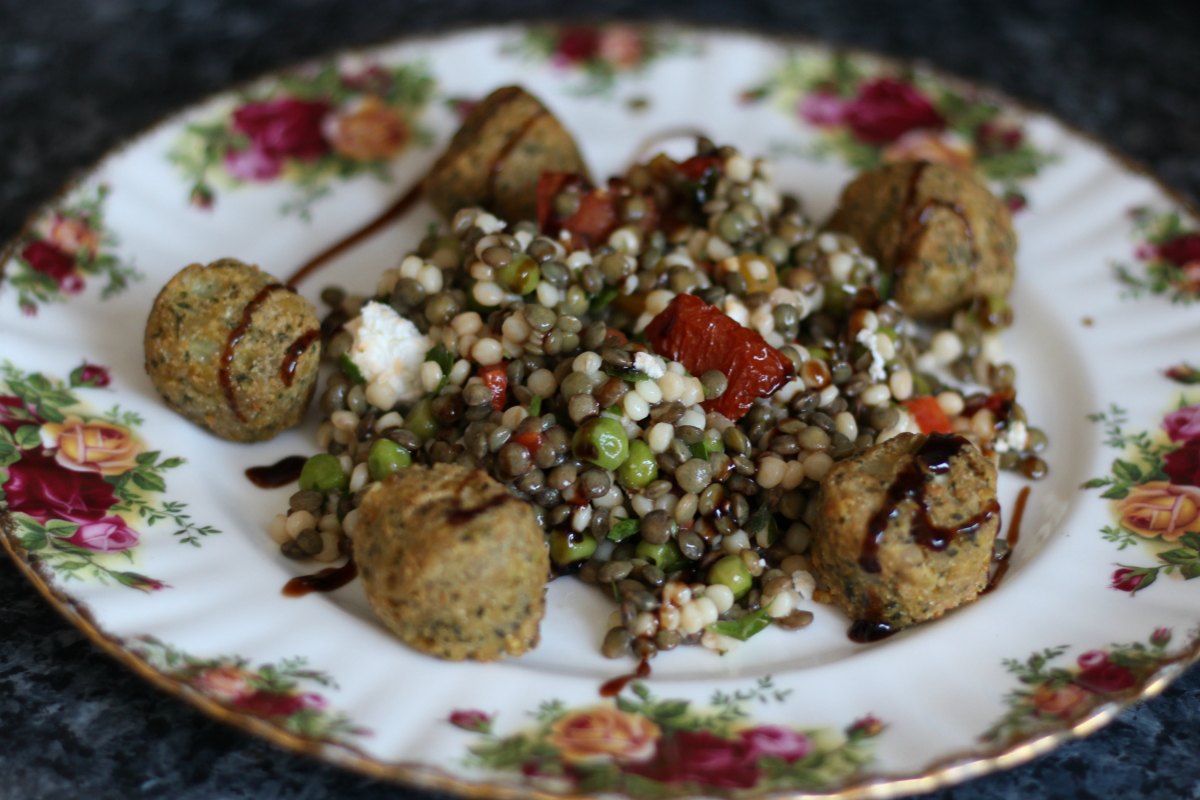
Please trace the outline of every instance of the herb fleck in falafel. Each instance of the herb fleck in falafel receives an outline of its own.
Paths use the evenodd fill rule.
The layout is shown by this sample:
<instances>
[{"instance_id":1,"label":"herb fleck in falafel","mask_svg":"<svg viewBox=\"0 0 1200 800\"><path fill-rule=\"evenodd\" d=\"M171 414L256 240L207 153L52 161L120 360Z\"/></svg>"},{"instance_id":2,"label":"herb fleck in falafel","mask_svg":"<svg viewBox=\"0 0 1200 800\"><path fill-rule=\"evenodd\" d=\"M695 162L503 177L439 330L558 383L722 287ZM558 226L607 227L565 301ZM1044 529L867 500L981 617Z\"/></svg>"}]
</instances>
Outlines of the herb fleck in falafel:
<instances>
[{"instance_id":1,"label":"herb fleck in falafel","mask_svg":"<svg viewBox=\"0 0 1200 800\"><path fill-rule=\"evenodd\" d=\"M854 619L899 628L942 616L947 611L975 599L986 586L994 542L1000 525L995 468L975 447L959 436L902 434L832 466L816 497L817 511L811 555L813 571L836 603Z\"/></svg>"},{"instance_id":2,"label":"herb fleck in falafel","mask_svg":"<svg viewBox=\"0 0 1200 800\"><path fill-rule=\"evenodd\" d=\"M315 388L321 348L318 317L312 305L257 267L232 259L221 259L208 265L192 264L175 275L157 295L144 332L145 368L156 388L172 409L221 437L242 442L266 440L301 422Z\"/></svg>"},{"instance_id":3,"label":"herb fleck in falafel","mask_svg":"<svg viewBox=\"0 0 1200 800\"><path fill-rule=\"evenodd\" d=\"M515 497L482 470L451 464L437 464L430 468L414 466L399 470L366 493L359 507L359 518L351 534L355 556L370 602L380 618L395 635L418 650L449 660L474 659L484 661L522 654L537 645L544 607L543 592L549 573L549 558L543 535L529 504Z\"/></svg>"},{"instance_id":4,"label":"herb fleck in falafel","mask_svg":"<svg viewBox=\"0 0 1200 800\"><path fill-rule=\"evenodd\" d=\"M942 317L978 298L1004 299L1011 289L1015 274L1016 238L1007 206L969 173L946 165L912 161L889 164L862 173L844 189L837 209L827 227L851 236L893 276L893 296L905 311L917 318Z\"/></svg>"}]
</instances>

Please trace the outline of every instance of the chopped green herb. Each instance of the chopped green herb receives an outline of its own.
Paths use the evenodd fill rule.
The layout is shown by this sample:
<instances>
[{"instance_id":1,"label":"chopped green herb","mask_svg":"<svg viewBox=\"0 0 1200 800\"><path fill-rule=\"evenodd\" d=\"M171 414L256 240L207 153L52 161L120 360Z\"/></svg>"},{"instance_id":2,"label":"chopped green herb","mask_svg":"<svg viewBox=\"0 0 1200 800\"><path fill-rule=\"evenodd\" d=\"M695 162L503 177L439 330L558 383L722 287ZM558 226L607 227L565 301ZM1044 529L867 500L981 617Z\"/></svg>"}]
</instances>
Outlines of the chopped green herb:
<instances>
[{"instance_id":1,"label":"chopped green herb","mask_svg":"<svg viewBox=\"0 0 1200 800\"><path fill-rule=\"evenodd\" d=\"M543 398L539 395L534 395L531 399L529 406L529 412L530 416L540 416L542 407Z\"/></svg>"},{"instance_id":2,"label":"chopped green herb","mask_svg":"<svg viewBox=\"0 0 1200 800\"><path fill-rule=\"evenodd\" d=\"M424 361L432 361L438 364L442 369L444 375L448 375L453 366L455 358L453 354L442 344L438 344L429 350L426 354Z\"/></svg>"},{"instance_id":3,"label":"chopped green herb","mask_svg":"<svg viewBox=\"0 0 1200 800\"><path fill-rule=\"evenodd\" d=\"M770 625L770 619L766 609L761 609L734 620L719 621L708 626L708 630L743 641L747 640Z\"/></svg>"},{"instance_id":4,"label":"chopped green herb","mask_svg":"<svg viewBox=\"0 0 1200 800\"><path fill-rule=\"evenodd\" d=\"M779 530L777 522L769 507L763 505L751 515L745 526L747 531L752 537L756 537L764 529L768 531L768 545L774 544L779 536Z\"/></svg>"},{"instance_id":5,"label":"chopped green herb","mask_svg":"<svg viewBox=\"0 0 1200 800\"><path fill-rule=\"evenodd\" d=\"M638 519L622 519L615 522L611 527L606 537L615 542L620 542L639 532L640 524Z\"/></svg>"},{"instance_id":6,"label":"chopped green herb","mask_svg":"<svg viewBox=\"0 0 1200 800\"><path fill-rule=\"evenodd\" d=\"M339 356L339 365L344 375L354 383L363 385L366 381L359 368L350 358L347 354L344 353Z\"/></svg>"},{"instance_id":7,"label":"chopped green herb","mask_svg":"<svg viewBox=\"0 0 1200 800\"><path fill-rule=\"evenodd\" d=\"M616 287L608 286L601 291L592 299L589 310L592 314L596 314L604 309L614 301L619 295L619 291Z\"/></svg>"},{"instance_id":8,"label":"chopped green herb","mask_svg":"<svg viewBox=\"0 0 1200 800\"><path fill-rule=\"evenodd\" d=\"M615 377L631 382L637 382L651 379L650 376L643 372L632 367L620 367L606 363L603 368L603 371L610 376Z\"/></svg>"}]
</instances>

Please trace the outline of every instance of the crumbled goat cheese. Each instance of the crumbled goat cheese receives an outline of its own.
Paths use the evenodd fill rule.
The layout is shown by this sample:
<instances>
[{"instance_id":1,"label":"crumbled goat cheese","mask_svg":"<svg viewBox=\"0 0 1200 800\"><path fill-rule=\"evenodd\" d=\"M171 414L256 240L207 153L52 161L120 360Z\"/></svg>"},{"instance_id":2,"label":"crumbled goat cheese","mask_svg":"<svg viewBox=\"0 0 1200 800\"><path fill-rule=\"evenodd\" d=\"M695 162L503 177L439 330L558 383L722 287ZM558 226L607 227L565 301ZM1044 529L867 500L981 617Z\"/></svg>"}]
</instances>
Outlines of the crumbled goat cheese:
<instances>
[{"instance_id":1,"label":"crumbled goat cheese","mask_svg":"<svg viewBox=\"0 0 1200 800\"><path fill-rule=\"evenodd\" d=\"M665 362L661 357L645 352L638 352L634 357L633 368L646 375L651 379L656 380L664 376L666 372Z\"/></svg>"},{"instance_id":2,"label":"crumbled goat cheese","mask_svg":"<svg viewBox=\"0 0 1200 800\"><path fill-rule=\"evenodd\" d=\"M871 380L882 381L886 379L887 375L885 364L885 360L879 350L876 341L877 333L865 326L858 333L855 340L863 345L870 353L871 361L868 371Z\"/></svg>"},{"instance_id":3,"label":"crumbled goat cheese","mask_svg":"<svg viewBox=\"0 0 1200 800\"><path fill-rule=\"evenodd\" d=\"M1003 453L1013 451L1019 452L1024 450L1028 443L1028 432L1025 423L1018 421L1013 421L1007 430L994 439L993 448L996 453Z\"/></svg>"},{"instance_id":4,"label":"crumbled goat cheese","mask_svg":"<svg viewBox=\"0 0 1200 800\"><path fill-rule=\"evenodd\" d=\"M487 212L481 212L475 219L473 225L487 234L493 234L501 232L507 227L507 223Z\"/></svg>"},{"instance_id":5,"label":"crumbled goat cheese","mask_svg":"<svg viewBox=\"0 0 1200 800\"><path fill-rule=\"evenodd\" d=\"M423 392L420 370L431 345L427 337L419 332L413 323L401 316L387 304L370 301L363 306L360 315L345 325L355 338L347 355L361 373L368 386L368 400L379 408L388 409L397 402L416 400Z\"/></svg>"}]
</instances>

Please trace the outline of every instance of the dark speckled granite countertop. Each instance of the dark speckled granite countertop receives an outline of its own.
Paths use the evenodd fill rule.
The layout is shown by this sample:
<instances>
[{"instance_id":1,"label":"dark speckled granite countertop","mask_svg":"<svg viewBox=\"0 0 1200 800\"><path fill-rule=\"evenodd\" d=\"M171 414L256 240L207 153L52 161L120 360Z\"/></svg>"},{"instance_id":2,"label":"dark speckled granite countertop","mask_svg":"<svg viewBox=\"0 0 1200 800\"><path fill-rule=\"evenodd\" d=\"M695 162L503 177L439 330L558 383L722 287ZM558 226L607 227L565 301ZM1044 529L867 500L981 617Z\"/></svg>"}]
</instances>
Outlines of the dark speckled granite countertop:
<instances>
[{"instance_id":1,"label":"dark speckled granite countertop","mask_svg":"<svg viewBox=\"0 0 1200 800\"><path fill-rule=\"evenodd\" d=\"M566 4L537 0L511 0L505 4L451 0L356 4L325 0L234 2L230 0L100 0L0 0L0 241L13 237L27 213L50 197L67 178L165 114L228 85L324 52L454 24L543 19L565 13ZM594 0L573 14L673 19L803 34L925 60L1032 102L1140 160L1194 201L1200 198L1200 3L1101 3L1082 0L858 3L833 0L768 0L665 2ZM0 798L323 798L430 797L294 756L207 718L150 686L105 656L49 608L6 558L0 556ZM1161 696L1129 710L1101 732L1013 770L928 795L959 800L1005 798L1200 797L1200 670L1193 669Z\"/></svg>"}]
</instances>

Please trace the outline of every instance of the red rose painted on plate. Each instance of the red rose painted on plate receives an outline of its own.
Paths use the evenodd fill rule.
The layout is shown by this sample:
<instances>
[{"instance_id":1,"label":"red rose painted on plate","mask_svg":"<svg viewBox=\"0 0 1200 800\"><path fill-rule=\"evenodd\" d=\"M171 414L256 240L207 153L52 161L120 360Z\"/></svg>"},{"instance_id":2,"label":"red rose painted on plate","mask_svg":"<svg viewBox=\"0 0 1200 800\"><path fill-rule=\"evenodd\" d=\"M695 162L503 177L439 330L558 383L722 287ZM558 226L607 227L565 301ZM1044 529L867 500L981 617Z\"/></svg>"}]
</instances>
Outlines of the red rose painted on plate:
<instances>
[{"instance_id":1,"label":"red rose painted on plate","mask_svg":"<svg viewBox=\"0 0 1200 800\"><path fill-rule=\"evenodd\" d=\"M1108 652L1103 651L1090 651L1079 656L1077 662L1080 669L1073 681L1080 687L1097 694L1105 694L1118 692L1131 688L1138 681L1133 672L1127 667L1116 664L1110 661Z\"/></svg>"},{"instance_id":2,"label":"red rose painted on plate","mask_svg":"<svg viewBox=\"0 0 1200 800\"><path fill-rule=\"evenodd\" d=\"M198 658L150 637L142 637L130 643L130 649L167 677L176 679L209 698L236 711L266 720L292 733L317 741L344 742L371 732L354 724L346 714L330 710L328 700L320 693L307 690L306 686L335 687L333 680L326 673L307 668L305 658L293 658L252 668L246 659L238 657Z\"/></svg>"},{"instance_id":3,"label":"red rose painted on plate","mask_svg":"<svg viewBox=\"0 0 1200 800\"><path fill-rule=\"evenodd\" d=\"M329 102L309 101L288 97L278 99L248 103L236 109L231 118L231 127L248 138L251 147L269 158L280 160L289 159L312 161L328 152L329 145L321 131L323 121L330 110Z\"/></svg>"},{"instance_id":4,"label":"red rose painted on plate","mask_svg":"<svg viewBox=\"0 0 1200 800\"><path fill-rule=\"evenodd\" d=\"M1054 159L1030 140L1021 114L982 92L967 90L918 70L907 72L865 54L789 54L758 84L738 93L743 102L769 101L803 125L813 127L818 135L815 144L779 141L774 150L820 161L833 157L857 169L868 169L885 162L916 159L944 163L968 170L993 183L1012 208L1024 207L1023 184Z\"/></svg>"},{"instance_id":5,"label":"red rose painted on plate","mask_svg":"<svg viewBox=\"0 0 1200 800\"><path fill-rule=\"evenodd\" d=\"M451 714L450 723L477 734L469 764L518 776L526 783L560 792L625 793L634 796L670 797L749 790L800 790L827 789L852 779L871 759L872 739L884 731L884 723L868 715L839 732L804 730L773 724L752 724L745 710L752 701L781 702L790 692L775 689L768 677L753 688L730 696L718 692L709 708L681 700L658 700L641 683L634 683L629 694L618 695L614 703L569 710L556 701L541 704L535 728L516 731L502 737L494 733L495 719L479 712L461 711Z\"/></svg>"},{"instance_id":6,"label":"red rose painted on plate","mask_svg":"<svg viewBox=\"0 0 1200 800\"><path fill-rule=\"evenodd\" d=\"M1170 654L1166 649L1172 638L1170 628L1159 627L1154 630L1145 643L1135 642L1086 651L1077 656L1074 665L1059 665L1068 648L1060 646L1033 653L1026 660L1006 659L1004 665L1018 683L1005 699L1009 710L979 738L983 741L1001 745L1028 739L1040 733L1063 729L1064 724L1081 719L1098 706L1115 698L1123 698L1139 690L1163 667L1186 656Z\"/></svg>"},{"instance_id":7,"label":"red rose painted on plate","mask_svg":"<svg viewBox=\"0 0 1200 800\"><path fill-rule=\"evenodd\" d=\"M7 363L0 368L0 490L0 510L14 522L12 537L29 557L46 565L63 580L96 579L151 593L168 587L163 581L122 568L133 560L145 530L164 520L176 526L174 534L181 542L198 546L200 538L218 532L212 527L195 525L182 502L156 502L156 496L165 490L164 473L184 462L148 450L133 430L142 423L138 415L115 408L102 418L89 412L74 390L106 386L112 380L106 367L84 362L65 384L37 373L24 373Z\"/></svg>"},{"instance_id":8,"label":"red rose painted on plate","mask_svg":"<svg viewBox=\"0 0 1200 800\"><path fill-rule=\"evenodd\" d=\"M18 306L27 315L35 315L40 305L64 301L68 296L83 292L91 278L105 279L100 292L103 300L124 290L130 282L141 278L140 273L114 255L113 250L118 243L115 236L103 226L108 190L105 185L82 189L60 207L49 212L36 222L3 276L3 281L16 290Z\"/></svg>"},{"instance_id":9,"label":"red rose painted on plate","mask_svg":"<svg viewBox=\"0 0 1200 800\"><path fill-rule=\"evenodd\" d=\"M456 710L450 714L448 721L453 725L467 731L479 733L489 733L491 729L492 719L491 715L479 710Z\"/></svg>"},{"instance_id":10,"label":"red rose painted on plate","mask_svg":"<svg viewBox=\"0 0 1200 800\"><path fill-rule=\"evenodd\" d=\"M72 371L68 379L70 387L80 387L103 388L108 387L111 382L111 376L108 368L98 365L85 362Z\"/></svg>"},{"instance_id":11,"label":"red rose painted on plate","mask_svg":"<svg viewBox=\"0 0 1200 800\"><path fill-rule=\"evenodd\" d=\"M1169 478L1172 484L1194 487L1200 487L1200 440L1192 439L1183 443L1180 448L1165 455L1163 461L1163 470Z\"/></svg>"},{"instance_id":12,"label":"red rose painted on plate","mask_svg":"<svg viewBox=\"0 0 1200 800\"><path fill-rule=\"evenodd\" d=\"M927 97L912 85L892 78L880 78L862 84L856 97L846 105L843 117L844 122L859 140L871 145L883 145L893 142L910 131L921 129L940 130L946 123Z\"/></svg>"},{"instance_id":13,"label":"red rose painted on plate","mask_svg":"<svg viewBox=\"0 0 1200 800\"><path fill-rule=\"evenodd\" d=\"M639 72L665 55L690 51L680 38L656 30L623 24L595 25L545 26L528 30L517 40L504 46L501 52L540 62L549 62L564 72L583 75L583 82L571 90L572 94L609 97L624 74Z\"/></svg>"},{"instance_id":14,"label":"red rose painted on plate","mask_svg":"<svg viewBox=\"0 0 1200 800\"><path fill-rule=\"evenodd\" d=\"M76 263L74 257L50 242L39 240L28 243L21 251L21 256L33 270L52 279L59 288L69 293L80 291L83 287L83 279L75 274Z\"/></svg>"},{"instance_id":15,"label":"red rose painted on plate","mask_svg":"<svg viewBox=\"0 0 1200 800\"><path fill-rule=\"evenodd\" d=\"M389 181L386 162L404 153L413 143L425 144L429 134L417 123L433 92L434 80L423 65L384 66L346 57L343 66L333 63L282 78L270 86L261 88L234 108L214 119L189 125L168 155L190 183L188 198L194 208L213 209L219 189L287 180L298 192L282 206L282 212L307 218L315 201L329 192L332 182L367 174Z\"/></svg>"},{"instance_id":16,"label":"red rose painted on plate","mask_svg":"<svg viewBox=\"0 0 1200 800\"><path fill-rule=\"evenodd\" d=\"M760 775L756 758L752 758L747 744L739 739L731 740L702 731L680 731L661 741L652 761L643 765L634 765L626 769L633 773L665 784L688 783L719 788L751 788L758 783Z\"/></svg>"},{"instance_id":17,"label":"red rose painted on plate","mask_svg":"<svg viewBox=\"0 0 1200 800\"><path fill-rule=\"evenodd\" d=\"M1175 303L1188 304L1200 299L1200 231L1195 230L1195 223L1179 210L1161 211L1143 207L1134 207L1129 213L1135 239L1134 256L1139 263L1136 267L1123 262L1114 265L1116 277L1125 287L1124 297L1163 296Z\"/></svg>"},{"instance_id":18,"label":"red rose painted on plate","mask_svg":"<svg viewBox=\"0 0 1200 800\"><path fill-rule=\"evenodd\" d=\"M1113 589L1135 595L1153 585L1163 575L1189 580L1200 577L1200 404L1184 392L1174 409L1163 414L1160 423L1150 430L1128 432L1126 411L1114 405L1108 411L1091 415L1092 421L1104 424L1105 442L1122 452L1112 463L1110 474L1087 481L1082 488L1102 489L1101 497L1110 501L1115 524L1103 527L1102 535L1123 550L1132 547L1153 549L1157 565L1118 564L1107 584Z\"/></svg>"},{"instance_id":19,"label":"red rose painted on plate","mask_svg":"<svg viewBox=\"0 0 1200 800\"><path fill-rule=\"evenodd\" d=\"M41 523L54 519L77 522L101 519L118 502L113 487L98 474L65 469L56 459L35 450L25 452L18 461L8 467L8 480L3 484L8 510L22 513Z\"/></svg>"}]
</instances>

